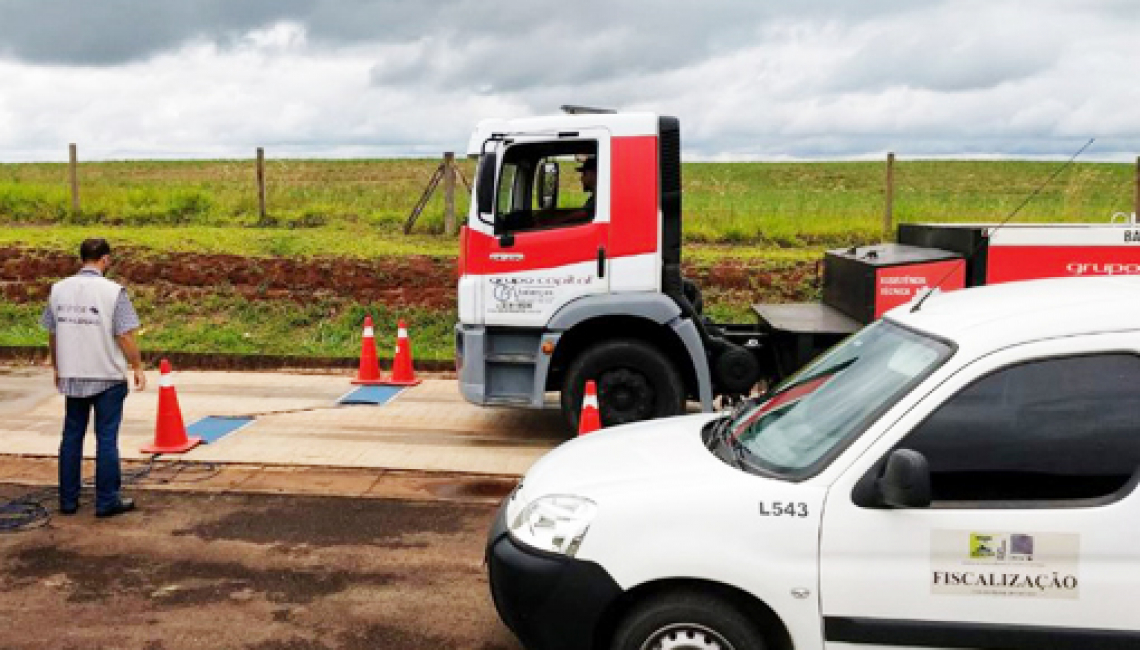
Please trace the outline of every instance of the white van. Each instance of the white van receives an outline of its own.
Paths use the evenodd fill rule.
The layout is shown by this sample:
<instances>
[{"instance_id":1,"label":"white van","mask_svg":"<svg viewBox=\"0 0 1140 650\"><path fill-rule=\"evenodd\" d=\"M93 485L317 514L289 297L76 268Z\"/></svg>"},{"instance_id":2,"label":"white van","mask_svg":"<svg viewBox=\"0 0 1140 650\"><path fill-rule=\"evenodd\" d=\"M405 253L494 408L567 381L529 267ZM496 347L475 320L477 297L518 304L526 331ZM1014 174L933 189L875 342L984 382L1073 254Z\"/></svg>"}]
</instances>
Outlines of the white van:
<instances>
[{"instance_id":1,"label":"white van","mask_svg":"<svg viewBox=\"0 0 1140 650\"><path fill-rule=\"evenodd\" d=\"M566 443L537 462L504 505L490 534L487 553L492 594L501 617L529 650L605 648L624 650L845 648L1140 649L1140 369L1140 278L1112 277L1034 281L950 292L895 309L824 355L766 397L727 415L695 415L614 428Z\"/></svg>"}]
</instances>

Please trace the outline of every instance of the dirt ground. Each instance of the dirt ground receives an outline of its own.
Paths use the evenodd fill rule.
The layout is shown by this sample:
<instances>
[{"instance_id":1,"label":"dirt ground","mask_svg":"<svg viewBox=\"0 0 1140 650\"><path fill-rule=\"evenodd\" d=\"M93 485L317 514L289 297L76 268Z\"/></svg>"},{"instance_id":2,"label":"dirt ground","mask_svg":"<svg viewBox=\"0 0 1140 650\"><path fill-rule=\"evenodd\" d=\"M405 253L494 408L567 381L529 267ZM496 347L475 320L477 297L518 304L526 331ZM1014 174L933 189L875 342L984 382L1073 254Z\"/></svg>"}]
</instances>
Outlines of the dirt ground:
<instances>
[{"instance_id":1,"label":"dirt ground","mask_svg":"<svg viewBox=\"0 0 1140 650\"><path fill-rule=\"evenodd\" d=\"M209 648L272 650L436 649L513 650L520 648L493 611L482 561L483 544L495 507L487 504L289 496L143 492L139 511L113 519L96 521L88 507L72 517L55 516L45 528L0 536L0 649L124 649L167 650ZM15 496L28 488L0 484L0 498Z\"/></svg>"},{"instance_id":2,"label":"dirt ground","mask_svg":"<svg viewBox=\"0 0 1140 650\"><path fill-rule=\"evenodd\" d=\"M131 287L156 287L171 299L192 299L214 292L222 285L251 300L277 299L310 300L314 294L343 297L434 309L454 309L456 272L454 259L414 255L373 260L338 258L259 258L214 254L167 253L159 255L123 250L116 256L115 278ZM815 263L793 263L777 266L747 264L733 260L724 260L708 265L686 264L684 272L707 291L746 291L752 299L803 300L807 285L815 282L817 271ZM0 294L14 302L44 301L53 281L76 272L76 257L59 251L0 246Z\"/></svg>"}]
</instances>

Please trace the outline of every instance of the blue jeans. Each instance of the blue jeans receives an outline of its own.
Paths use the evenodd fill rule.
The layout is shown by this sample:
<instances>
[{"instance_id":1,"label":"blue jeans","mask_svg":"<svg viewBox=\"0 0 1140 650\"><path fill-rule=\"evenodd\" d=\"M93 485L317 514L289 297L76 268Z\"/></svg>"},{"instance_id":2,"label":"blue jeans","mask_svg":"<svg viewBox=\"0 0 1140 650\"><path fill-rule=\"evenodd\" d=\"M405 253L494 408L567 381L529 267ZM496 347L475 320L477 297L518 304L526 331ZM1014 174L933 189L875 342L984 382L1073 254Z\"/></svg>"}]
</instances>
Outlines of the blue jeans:
<instances>
[{"instance_id":1,"label":"blue jeans","mask_svg":"<svg viewBox=\"0 0 1140 650\"><path fill-rule=\"evenodd\" d=\"M64 424L59 456L60 509L71 509L78 506L81 487L81 473L83 442L92 408L95 414L96 457L95 506L96 512L104 512L120 502L121 472L118 445L118 436L125 399L129 392L129 385L125 381L91 397L81 398L67 397Z\"/></svg>"}]
</instances>

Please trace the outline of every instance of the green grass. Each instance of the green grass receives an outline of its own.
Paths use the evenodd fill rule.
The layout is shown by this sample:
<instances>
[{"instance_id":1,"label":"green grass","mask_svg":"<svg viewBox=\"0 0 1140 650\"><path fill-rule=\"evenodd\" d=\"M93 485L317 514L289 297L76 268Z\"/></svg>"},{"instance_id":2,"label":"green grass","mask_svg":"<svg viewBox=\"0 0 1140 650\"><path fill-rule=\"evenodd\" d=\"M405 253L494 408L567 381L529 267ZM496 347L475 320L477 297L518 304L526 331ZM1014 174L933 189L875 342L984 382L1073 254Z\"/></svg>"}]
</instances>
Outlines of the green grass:
<instances>
[{"instance_id":1,"label":"green grass","mask_svg":"<svg viewBox=\"0 0 1140 650\"><path fill-rule=\"evenodd\" d=\"M422 360L449 360L453 358L455 315L449 312L358 303L344 299L316 299L300 303L284 300L250 301L222 289L193 302L163 300L152 288L132 289L132 301L144 323L138 338L143 351L164 351L285 355L354 358L360 353L361 322L366 314L371 314L376 322L379 356L390 359L394 347L397 318L404 318L411 333L415 358ZM46 345L47 335L37 324L44 305L0 302L0 345Z\"/></svg>"},{"instance_id":2,"label":"green grass","mask_svg":"<svg viewBox=\"0 0 1140 650\"><path fill-rule=\"evenodd\" d=\"M91 226L59 225L55 226L18 226L0 227L0 245L13 245L75 252L83 239L94 236L106 237L116 247L127 247L162 252L185 252L218 253L263 257L303 257L324 256L364 258L413 255L452 256L457 255L457 242L446 238L419 234L406 236L360 227L330 227L302 230L275 228L246 228L234 226L191 226L181 227L159 226Z\"/></svg>"},{"instance_id":3,"label":"green grass","mask_svg":"<svg viewBox=\"0 0 1140 650\"><path fill-rule=\"evenodd\" d=\"M139 254L171 252L221 253L262 257L344 257L370 259L407 255L456 256L457 242L442 235L442 191L428 204L412 236L402 235L403 224L439 162L434 160L368 160L362 161L271 161L267 163L269 220L258 218L252 161L225 161L84 163L80 166L82 214L71 214L66 164L0 164L0 244L74 252L83 238L100 235ZM728 258L758 269L819 259L821 249L882 240L883 163L688 163L683 166L685 259L705 266ZM140 342L145 350L254 353L352 357L359 353L359 324L366 310L373 312L380 334L394 329L395 311L346 299L314 297L303 304L285 300L247 300L221 287L192 303L162 300L151 287L131 291L146 327ZM896 162L895 222L999 222L1057 168L1057 162ZM1081 163L1068 168L1017 216L1019 222L1106 222L1114 211L1132 211L1135 172L1130 164ZM453 315L449 310L399 309L412 327L417 359L451 359ZM39 345L46 339L36 324L42 305L0 303L0 345ZM705 293L710 315L724 322L752 322L750 303L763 297L751 289ZM562 174L562 191L569 203L581 198L575 173ZM817 287L782 287L779 298L814 299ZM456 202L458 215L467 214L468 198L460 182ZM463 160L460 169L471 180L472 164Z\"/></svg>"},{"instance_id":4,"label":"green grass","mask_svg":"<svg viewBox=\"0 0 1140 650\"><path fill-rule=\"evenodd\" d=\"M710 242L767 242L776 246L793 247L809 244L842 245L879 240L885 207L884 164L854 162L850 163L695 163L685 165L684 201L686 214L696 216L686 220L686 236L691 240ZM894 222L1000 222L1058 167L1057 163L1017 162L920 161L895 163ZM1018 221L1060 222L1107 221L1115 211L1132 211L1134 172L1132 165L1087 163L1071 166L1041 192L1017 217Z\"/></svg>"},{"instance_id":5,"label":"green grass","mask_svg":"<svg viewBox=\"0 0 1140 650\"><path fill-rule=\"evenodd\" d=\"M231 227L143 227L115 226L101 227L65 225L61 226L0 226L0 246L17 246L74 253L85 237L100 236L109 239L115 248L130 248L142 253L182 252L189 253L227 254L258 257L313 257L322 256L367 259L413 255L454 258L458 253L458 241L438 236L415 234L406 236L370 230L327 227L311 230L270 229ZM698 263L708 263L725 258L774 261L805 261L817 258L824 247L774 248L766 244L734 244L691 242L685 246L684 259Z\"/></svg>"},{"instance_id":6,"label":"green grass","mask_svg":"<svg viewBox=\"0 0 1140 650\"><path fill-rule=\"evenodd\" d=\"M113 162L80 164L82 214L71 215L66 164L0 164L0 226L60 226L107 229L119 235L142 228L147 245L230 247L231 252L274 255L343 254L371 256L385 237L396 237L439 162L433 160L283 161L267 162L269 219L259 222L252 161ZM683 171L686 238L691 242L751 245L762 248L842 245L880 239L884 206L884 165L876 162L842 163L685 163ZM1050 162L899 161L895 163L895 221L1000 221L1059 166ZM1132 211L1135 172L1129 164L1078 163L1065 171L1019 214L1018 221L1106 221L1114 211ZM442 233L443 197L437 190L415 229L428 235ZM568 201L579 193L575 173L562 174L562 185ZM461 182L457 189L456 211L466 215L469 200ZM431 236L409 240L414 247L431 248ZM471 161L459 161L468 180L474 175Z\"/></svg>"}]
</instances>

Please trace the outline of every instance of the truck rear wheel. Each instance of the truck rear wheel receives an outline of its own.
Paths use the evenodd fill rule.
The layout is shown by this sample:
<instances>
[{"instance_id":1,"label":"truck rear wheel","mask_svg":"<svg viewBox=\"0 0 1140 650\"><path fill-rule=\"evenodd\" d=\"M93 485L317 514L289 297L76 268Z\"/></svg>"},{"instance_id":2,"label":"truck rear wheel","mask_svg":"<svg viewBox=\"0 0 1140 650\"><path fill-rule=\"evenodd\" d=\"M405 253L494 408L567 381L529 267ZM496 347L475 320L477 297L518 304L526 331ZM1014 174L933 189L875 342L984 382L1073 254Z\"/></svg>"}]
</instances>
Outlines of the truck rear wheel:
<instances>
[{"instance_id":1,"label":"truck rear wheel","mask_svg":"<svg viewBox=\"0 0 1140 650\"><path fill-rule=\"evenodd\" d=\"M584 350L572 364L566 374L561 393L561 404L564 417L573 432L577 430L585 382L592 379L597 383L601 421L604 427L683 413L685 392L680 374L664 354L651 345L635 340L615 340L601 343Z\"/></svg>"}]
</instances>

